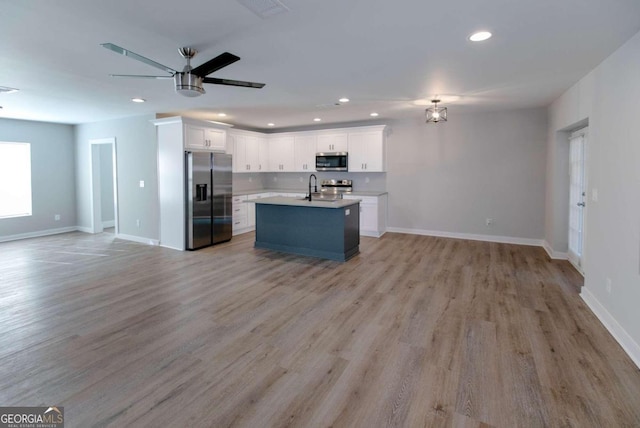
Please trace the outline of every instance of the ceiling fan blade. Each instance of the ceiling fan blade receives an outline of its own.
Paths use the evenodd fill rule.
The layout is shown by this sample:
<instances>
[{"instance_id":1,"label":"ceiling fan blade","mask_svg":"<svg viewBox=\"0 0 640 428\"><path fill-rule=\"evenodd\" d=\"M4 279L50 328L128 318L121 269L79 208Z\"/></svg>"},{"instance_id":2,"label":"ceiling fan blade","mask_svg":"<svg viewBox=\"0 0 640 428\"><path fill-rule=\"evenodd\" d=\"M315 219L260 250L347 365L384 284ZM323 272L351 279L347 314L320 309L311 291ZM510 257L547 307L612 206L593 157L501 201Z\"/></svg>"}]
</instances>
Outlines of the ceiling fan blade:
<instances>
[{"instance_id":1,"label":"ceiling fan blade","mask_svg":"<svg viewBox=\"0 0 640 428\"><path fill-rule=\"evenodd\" d=\"M228 52L225 52L193 69L191 73L201 77L204 77L239 60L241 59L237 56Z\"/></svg>"},{"instance_id":2,"label":"ceiling fan blade","mask_svg":"<svg viewBox=\"0 0 640 428\"><path fill-rule=\"evenodd\" d=\"M174 74L178 72L170 68L147 58L135 53L131 51L111 43L104 43L100 45L112 51L142 62L146 64L162 70L168 73Z\"/></svg>"},{"instance_id":3,"label":"ceiling fan blade","mask_svg":"<svg viewBox=\"0 0 640 428\"><path fill-rule=\"evenodd\" d=\"M141 75L134 75L114 74L109 74L110 77L125 78L135 78L156 79L172 79L175 77L173 76L161 76Z\"/></svg>"},{"instance_id":4,"label":"ceiling fan blade","mask_svg":"<svg viewBox=\"0 0 640 428\"><path fill-rule=\"evenodd\" d=\"M225 85L245 87L254 88L261 88L265 86L265 83L260 83L244 81L234 80L229 79L213 78L205 77L203 80L204 83L216 84Z\"/></svg>"}]
</instances>

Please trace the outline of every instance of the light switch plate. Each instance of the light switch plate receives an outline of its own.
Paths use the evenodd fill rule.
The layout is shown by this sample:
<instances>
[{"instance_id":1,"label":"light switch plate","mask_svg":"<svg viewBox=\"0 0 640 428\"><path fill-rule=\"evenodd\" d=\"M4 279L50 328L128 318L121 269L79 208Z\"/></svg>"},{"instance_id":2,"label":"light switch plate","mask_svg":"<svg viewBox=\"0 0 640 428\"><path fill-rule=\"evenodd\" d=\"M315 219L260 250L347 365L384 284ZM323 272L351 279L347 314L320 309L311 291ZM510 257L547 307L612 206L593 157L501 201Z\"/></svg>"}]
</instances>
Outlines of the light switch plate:
<instances>
[{"instance_id":1,"label":"light switch plate","mask_svg":"<svg viewBox=\"0 0 640 428\"><path fill-rule=\"evenodd\" d=\"M346 209L345 212L345 216L351 215L350 214L350 209Z\"/></svg>"},{"instance_id":2,"label":"light switch plate","mask_svg":"<svg viewBox=\"0 0 640 428\"><path fill-rule=\"evenodd\" d=\"M595 188L593 188L592 191L592 200L593 202L597 202L598 200L598 190Z\"/></svg>"},{"instance_id":3,"label":"light switch plate","mask_svg":"<svg viewBox=\"0 0 640 428\"><path fill-rule=\"evenodd\" d=\"M139 182L139 186L140 188L144 188L145 187L145 183L144 180L140 180Z\"/></svg>"}]
</instances>

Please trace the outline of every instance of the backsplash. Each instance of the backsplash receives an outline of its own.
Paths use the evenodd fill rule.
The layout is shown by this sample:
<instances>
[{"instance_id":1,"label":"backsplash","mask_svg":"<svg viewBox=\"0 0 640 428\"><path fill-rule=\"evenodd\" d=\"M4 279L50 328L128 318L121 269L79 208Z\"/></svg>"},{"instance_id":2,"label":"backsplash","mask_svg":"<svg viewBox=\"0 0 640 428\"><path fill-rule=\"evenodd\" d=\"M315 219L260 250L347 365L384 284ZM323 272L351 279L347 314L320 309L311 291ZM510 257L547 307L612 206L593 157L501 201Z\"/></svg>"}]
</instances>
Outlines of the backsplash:
<instances>
[{"instance_id":1,"label":"backsplash","mask_svg":"<svg viewBox=\"0 0 640 428\"><path fill-rule=\"evenodd\" d=\"M294 190L302 192L306 192L308 188L309 177L311 173L291 172L285 173L258 173L254 174L238 173L233 174L233 192L240 192L265 189L273 189ZM318 179L318 187L322 179L349 179L353 180L353 191L386 191L386 173L362 173L328 172L314 172Z\"/></svg>"}]
</instances>

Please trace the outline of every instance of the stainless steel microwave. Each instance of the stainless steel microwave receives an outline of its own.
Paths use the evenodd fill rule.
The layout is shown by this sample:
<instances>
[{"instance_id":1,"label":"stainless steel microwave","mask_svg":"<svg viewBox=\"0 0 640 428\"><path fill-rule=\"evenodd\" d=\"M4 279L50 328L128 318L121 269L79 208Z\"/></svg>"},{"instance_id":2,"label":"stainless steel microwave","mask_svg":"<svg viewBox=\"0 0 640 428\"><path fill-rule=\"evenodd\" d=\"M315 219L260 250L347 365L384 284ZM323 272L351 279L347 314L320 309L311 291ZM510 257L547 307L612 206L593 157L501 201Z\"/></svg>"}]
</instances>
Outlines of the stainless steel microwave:
<instances>
[{"instance_id":1,"label":"stainless steel microwave","mask_svg":"<svg viewBox=\"0 0 640 428\"><path fill-rule=\"evenodd\" d=\"M316 153L316 171L348 171L348 152L325 152L323 153Z\"/></svg>"}]
</instances>

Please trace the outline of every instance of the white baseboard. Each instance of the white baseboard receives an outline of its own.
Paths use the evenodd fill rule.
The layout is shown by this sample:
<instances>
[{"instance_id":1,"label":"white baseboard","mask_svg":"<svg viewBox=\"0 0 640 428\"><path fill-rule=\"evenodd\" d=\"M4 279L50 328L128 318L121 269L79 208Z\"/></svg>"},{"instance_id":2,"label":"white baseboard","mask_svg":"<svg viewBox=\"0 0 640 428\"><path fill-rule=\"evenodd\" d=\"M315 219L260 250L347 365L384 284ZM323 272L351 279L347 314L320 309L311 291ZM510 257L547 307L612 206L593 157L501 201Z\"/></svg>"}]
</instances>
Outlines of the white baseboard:
<instances>
[{"instance_id":1,"label":"white baseboard","mask_svg":"<svg viewBox=\"0 0 640 428\"><path fill-rule=\"evenodd\" d=\"M543 242L543 247L551 259L564 260L568 260L568 253L555 251L551 246L545 239Z\"/></svg>"},{"instance_id":2,"label":"white baseboard","mask_svg":"<svg viewBox=\"0 0 640 428\"><path fill-rule=\"evenodd\" d=\"M0 236L0 242L5 242L24 239L39 237L57 234L72 232L78 230L78 228L74 226L68 227L52 229L30 232L19 234L3 236Z\"/></svg>"},{"instance_id":3,"label":"white baseboard","mask_svg":"<svg viewBox=\"0 0 640 428\"><path fill-rule=\"evenodd\" d=\"M86 233L90 233L91 235L93 232L93 230L89 227L76 226L78 227L74 228L78 231Z\"/></svg>"},{"instance_id":4,"label":"white baseboard","mask_svg":"<svg viewBox=\"0 0 640 428\"><path fill-rule=\"evenodd\" d=\"M172 246L164 245L160 243L158 245L164 248L173 249L171 250L185 251L185 249L184 248L180 248Z\"/></svg>"},{"instance_id":5,"label":"white baseboard","mask_svg":"<svg viewBox=\"0 0 640 428\"><path fill-rule=\"evenodd\" d=\"M378 238L380 238L385 232L380 233L376 231L372 231L360 230L360 235L363 236Z\"/></svg>"},{"instance_id":6,"label":"white baseboard","mask_svg":"<svg viewBox=\"0 0 640 428\"><path fill-rule=\"evenodd\" d=\"M461 233L447 232L427 230L417 229L410 229L404 228L390 227L386 230L389 232L412 234L419 235L440 237L491 242L504 243L521 245L536 246L543 246L543 240L537 239L522 238L492 235L485 235Z\"/></svg>"},{"instance_id":7,"label":"white baseboard","mask_svg":"<svg viewBox=\"0 0 640 428\"><path fill-rule=\"evenodd\" d=\"M640 367L640 346L626 331L606 309L592 293L584 286L580 295L583 300L596 316L614 338L629 356L639 369Z\"/></svg>"},{"instance_id":8,"label":"white baseboard","mask_svg":"<svg viewBox=\"0 0 640 428\"><path fill-rule=\"evenodd\" d=\"M114 237L121 239L136 242L145 244L150 245L155 245L155 246L159 245L159 240L156 240L132 235L122 234L118 234Z\"/></svg>"},{"instance_id":9,"label":"white baseboard","mask_svg":"<svg viewBox=\"0 0 640 428\"><path fill-rule=\"evenodd\" d=\"M115 227L115 220L112 220L108 221L103 221L102 223L102 227L104 228L108 228Z\"/></svg>"}]
</instances>

